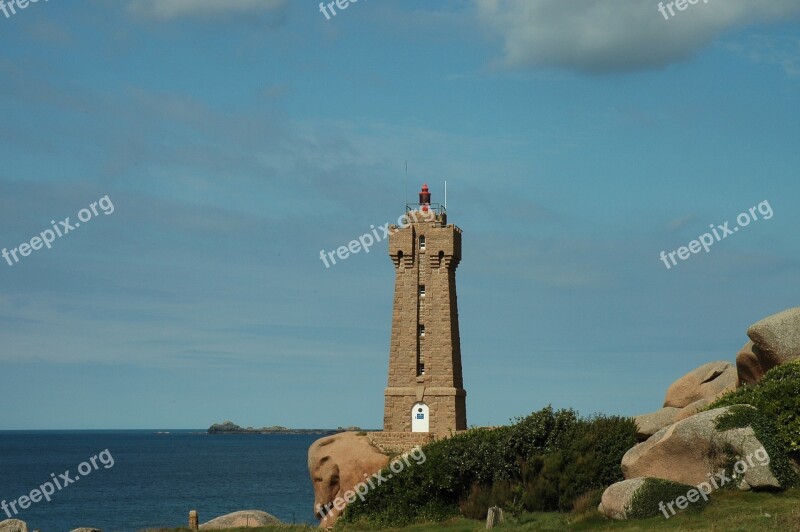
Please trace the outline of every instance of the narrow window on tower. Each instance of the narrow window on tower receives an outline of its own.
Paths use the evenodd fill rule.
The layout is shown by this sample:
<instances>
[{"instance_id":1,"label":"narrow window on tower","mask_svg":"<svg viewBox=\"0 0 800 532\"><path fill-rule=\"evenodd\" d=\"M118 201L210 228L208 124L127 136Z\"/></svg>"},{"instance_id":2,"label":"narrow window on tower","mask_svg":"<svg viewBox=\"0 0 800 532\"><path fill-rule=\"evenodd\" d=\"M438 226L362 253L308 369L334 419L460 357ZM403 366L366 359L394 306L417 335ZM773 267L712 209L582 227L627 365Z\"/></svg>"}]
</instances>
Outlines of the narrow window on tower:
<instances>
[{"instance_id":1,"label":"narrow window on tower","mask_svg":"<svg viewBox=\"0 0 800 532\"><path fill-rule=\"evenodd\" d=\"M426 242L425 237L424 235L420 235L419 240L419 250L421 251L425 251L426 247Z\"/></svg>"},{"instance_id":2,"label":"narrow window on tower","mask_svg":"<svg viewBox=\"0 0 800 532\"><path fill-rule=\"evenodd\" d=\"M421 297L425 297L426 293L426 290L425 285L420 285L419 288L419 296Z\"/></svg>"},{"instance_id":3,"label":"narrow window on tower","mask_svg":"<svg viewBox=\"0 0 800 532\"><path fill-rule=\"evenodd\" d=\"M424 361L421 361L419 364L418 372L418 376L422 376L425 375L425 366Z\"/></svg>"},{"instance_id":4,"label":"narrow window on tower","mask_svg":"<svg viewBox=\"0 0 800 532\"><path fill-rule=\"evenodd\" d=\"M419 335L420 337L424 337L425 335L425 326L422 324L420 324L419 327Z\"/></svg>"}]
</instances>

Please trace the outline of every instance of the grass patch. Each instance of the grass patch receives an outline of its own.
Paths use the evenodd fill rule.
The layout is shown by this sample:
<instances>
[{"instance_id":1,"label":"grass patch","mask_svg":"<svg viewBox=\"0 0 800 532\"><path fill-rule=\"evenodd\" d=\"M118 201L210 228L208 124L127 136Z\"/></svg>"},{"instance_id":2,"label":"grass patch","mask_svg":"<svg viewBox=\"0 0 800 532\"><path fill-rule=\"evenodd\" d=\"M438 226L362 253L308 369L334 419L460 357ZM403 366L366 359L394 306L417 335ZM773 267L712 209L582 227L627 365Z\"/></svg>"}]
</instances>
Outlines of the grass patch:
<instances>
[{"instance_id":1,"label":"grass patch","mask_svg":"<svg viewBox=\"0 0 800 532\"><path fill-rule=\"evenodd\" d=\"M227 529L223 532L295 532L303 531L307 532L320 530L318 526L310 525L296 525L284 524L282 525L272 525L264 527L252 528L245 528L243 527ZM185 527L179 527L177 528L149 528L139 532L194 532L190 529Z\"/></svg>"},{"instance_id":2,"label":"grass patch","mask_svg":"<svg viewBox=\"0 0 800 532\"><path fill-rule=\"evenodd\" d=\"M551 531L573 530L578 531L603 531L642 532L653 530L672 531L676 530L693 531L709 530L731 532L771 531L800 532L800 490L795 488L781 493L722 491L712 493L709 503L705 508L691 512L684 511L666 520L662 514L650 518L621 521L609 520L597 512L579 514L551 512L524 513L518 517L506 516L506 523L498 526L498 530ZM485 522L460 518L440 523L422 524L405 527L381 529L402 532L425 532L439 530L462 531L474 531L485 530ZM350 530L374 530L374 527L358 528L347 526L340 529L346 532Z\"/></svg>"},{"instance_id":3,"label":"grass patch","mask_svg":"<svg viewBox=\"0 0 800 532\"><path fill-rule=\"evenodd\" d=\"M506 515L506 523L498 526L498 530L551 531L573 530L578 531L601 531L644 532L652 530L661 531L711 531L740 532L763 531L800 532L800 489L795 488L778 493L728 491L719 491L711 494L708 506L697 512L682 512L667 520L661 515L644 519L621 521L608 520L596 511L582 514L550 512L524 513L517 518ZM403 532L432 532L442 530L453 532L474 532L485 530L485 522L461 518L456 518L436 523L423 523L400 527L386 527L379 530ZM285 525L250 529L232 529L225 532L254 532L309 531L313 527L298 525ZM359 531L376 530L375 525L337 525L337 530L348 531ZM189 532L186 528L154 529L147 532Z\"/></svg>"}]
</instances>

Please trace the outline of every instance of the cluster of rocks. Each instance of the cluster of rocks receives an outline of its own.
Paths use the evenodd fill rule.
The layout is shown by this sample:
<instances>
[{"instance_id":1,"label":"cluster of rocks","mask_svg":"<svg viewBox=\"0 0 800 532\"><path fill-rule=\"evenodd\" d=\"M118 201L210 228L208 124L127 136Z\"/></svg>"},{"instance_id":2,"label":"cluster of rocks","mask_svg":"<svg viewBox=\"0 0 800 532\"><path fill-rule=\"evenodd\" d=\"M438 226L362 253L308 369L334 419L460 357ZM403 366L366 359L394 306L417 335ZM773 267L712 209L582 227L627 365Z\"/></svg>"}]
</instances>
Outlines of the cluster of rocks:
<instances>
[{"instance_id":1,"label":"cluster of rocks","mask_svg":"<svg viewBox=\"0 0 800 532\"><path fill-rule=\"evenodd\" d=\"M625 480L609 487L603 495L599 510L609 517L624 520L630 511L632 500L647 478L656 478L693 486L709 480L720 465L713 457L716 451L723 448L739 457L751 455L764 447L750 427L720 431L716 427L716 420L727 412L729 407L703 411L717 399L743 385L755 384L773 367L800 359L800 306L768 317L751 326L746 333L750 340L737 355L735 365L726 361L711 362L696 369L674 382L667 391L663 406L659 411L635 417L639 443L624 455L621 464ZM756 465L737 478L736 485L741 489L772 489L782 487L767 465Z\"/></svg>"}]
</instances>

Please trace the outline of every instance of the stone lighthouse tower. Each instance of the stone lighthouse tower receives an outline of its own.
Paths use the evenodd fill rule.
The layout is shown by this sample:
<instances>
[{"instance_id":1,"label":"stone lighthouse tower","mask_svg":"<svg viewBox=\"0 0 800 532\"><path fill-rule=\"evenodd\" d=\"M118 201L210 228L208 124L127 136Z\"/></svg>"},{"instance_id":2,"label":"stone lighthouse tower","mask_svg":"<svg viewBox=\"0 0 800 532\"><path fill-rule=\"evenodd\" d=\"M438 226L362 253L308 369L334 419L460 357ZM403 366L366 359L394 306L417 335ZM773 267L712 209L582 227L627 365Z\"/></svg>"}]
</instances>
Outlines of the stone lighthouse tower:
<instances>
[{"instance_id":1,"label":"stone lighthouse tower","mask_svg":"<svg viewBox=\"0 0 800 532\"><path fill-rule=\"evenodd\" d=\"M466 395L463 385L455 275L461 256L461 230L455 225L448 225L444 206L432 204L427 185L423 185L418 204L406 205L405 225L390 227L389 252L396 271L388 382L385 392L384 432L413 432L443 434L467 428L465 399Z\"/></svg>"}]
</instances>

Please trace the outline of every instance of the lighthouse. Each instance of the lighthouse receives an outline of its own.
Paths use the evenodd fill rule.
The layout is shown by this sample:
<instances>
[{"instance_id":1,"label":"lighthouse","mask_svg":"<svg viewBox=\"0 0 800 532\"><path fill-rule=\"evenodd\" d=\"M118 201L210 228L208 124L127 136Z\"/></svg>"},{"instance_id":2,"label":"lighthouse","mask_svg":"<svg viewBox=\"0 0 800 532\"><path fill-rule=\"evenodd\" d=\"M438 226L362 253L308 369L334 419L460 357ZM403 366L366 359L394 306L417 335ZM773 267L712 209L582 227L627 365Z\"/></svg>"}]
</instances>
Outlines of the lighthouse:
<instances>
[{"instance_id":1,"label":"lighthouse","mask_svg":"<svg viewBox=\"0 0 800 532\"><path fill-rule=\"evenodd\" d=\"M463 384L456 287L456 270L461 259L461 229L447 222L445 206L431 202L431 194L427 186L423 184L418 203L406 205L406 225L390 227L389 253L395 269L395 285L389 361L388 384L385 390L384 432L412 432L444 435L467 428L466 413L466 392Z\"/></svg>"}]
</instances>

